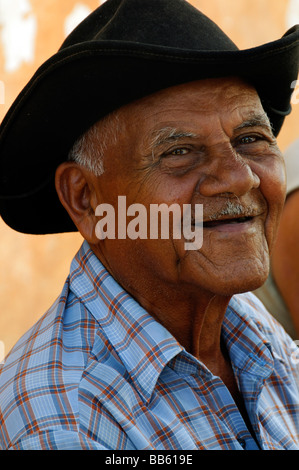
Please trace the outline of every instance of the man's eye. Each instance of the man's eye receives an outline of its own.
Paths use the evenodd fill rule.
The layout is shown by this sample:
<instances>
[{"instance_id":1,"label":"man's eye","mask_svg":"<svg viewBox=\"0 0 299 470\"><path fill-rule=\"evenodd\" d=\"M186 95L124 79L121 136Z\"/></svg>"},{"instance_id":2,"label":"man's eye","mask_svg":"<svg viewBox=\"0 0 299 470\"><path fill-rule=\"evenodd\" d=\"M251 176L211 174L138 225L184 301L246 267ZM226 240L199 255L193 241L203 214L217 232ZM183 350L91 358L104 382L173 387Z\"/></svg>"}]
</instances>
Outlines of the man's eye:
<instances>
[{"instance_id":1,"label":"man's eye","mask_svg":"<svg viewBox=\"0 0 299 470\"><path fill-rule=\"evenodd\" d=\"M262 139L257 136L245 136L241 138L240 141L241 144L249 144L254 143Z\"/></svg>"},{"instance_id":2,"label":"man's eye","mask_svg":"<svg viewBox=\"0 0 299 470\"><path fill-rule=\"evenodd\" d=\"M177 148L173 150L172 150L167 154L170 155L175 155L173 156L186 155L188 153L188 149L186 148Z\"/></svg>"}]
</instances>

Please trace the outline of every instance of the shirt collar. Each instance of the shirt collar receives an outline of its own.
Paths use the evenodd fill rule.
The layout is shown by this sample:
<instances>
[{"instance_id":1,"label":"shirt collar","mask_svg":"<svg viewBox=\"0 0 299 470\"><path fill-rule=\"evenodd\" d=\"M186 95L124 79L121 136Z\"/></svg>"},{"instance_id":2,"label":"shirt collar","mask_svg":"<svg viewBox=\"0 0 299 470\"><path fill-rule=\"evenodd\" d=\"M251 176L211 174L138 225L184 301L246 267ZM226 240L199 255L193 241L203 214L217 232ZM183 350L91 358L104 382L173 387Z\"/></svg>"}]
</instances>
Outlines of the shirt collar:
<instances>
[{"instance_id":1,"label":"shirt collar","mask_svg":"<svg viewBox=\"0 0 299 470\"><path fill-rule=\"evenodd\" d=\"M253 302L253 294L245 294L235 295L230 302L224 320L222 330L223 337L230 355L232 366L240 372L252 374L263 379L269 377L273 371L275 359L282 360L272 348L270 337L273 332L267 323L262 324L262 313Z\"/></svg>"},{"instance_id":2,"label":"shirt collar","mask_svg":"<svg viewBox=\"0 0 299 470\"><path fill-rule=\"evenodd\" d=\"M131 377L138 391L147 402L150 398L160 374L169 361L182 352L189 355L173 336L131 297L113 278L99 260L85 241L71 264L70 281L70 288L90 312L100 325L104 333L116 351ZM271 345L256 323L254 309L238 295L232 298L227 310L222 329L225 342L228 348L233 366L238 371L246 372L265 378L271 374L273 369L273 356ZM194 358L194 362L200 363Z\"/></svg>"},{"instance_id":3,"label":"shirt collar","mask_svg":"<svg viewBox=\"0 0 299 470\"><path fill-rule=\"evenodd\" d=\"M167 363L184 349L170 333L147 312L115 281L90 248L86 240L71 263L70 280L70 289L81 301L99 323L104 333L116 351L131 377L138 391L143 397L145 401L149 401L159 376Z\"/></svg>"}]
</instances>

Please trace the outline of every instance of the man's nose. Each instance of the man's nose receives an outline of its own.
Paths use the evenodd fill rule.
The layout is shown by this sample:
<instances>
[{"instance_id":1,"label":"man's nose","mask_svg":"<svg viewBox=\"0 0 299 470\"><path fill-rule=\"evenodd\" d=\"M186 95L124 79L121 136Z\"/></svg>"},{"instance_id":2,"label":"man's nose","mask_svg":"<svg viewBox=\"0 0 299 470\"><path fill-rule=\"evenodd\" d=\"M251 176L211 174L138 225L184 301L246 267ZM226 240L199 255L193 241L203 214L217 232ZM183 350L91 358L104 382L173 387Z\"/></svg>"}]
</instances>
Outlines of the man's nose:
<instances>
[{"instance_id":1,"label":"man's nose","mask_svg":"<svg viewBox=\"0 0 299 470\"><path fill-rule=\"evenodd\" d=\"M233 194L239 197L245 194L254 188L258 188L260 184L260 180L257 174L252 169L250 165L250 161L240 155L230 145L223 148L215 148L210 152L209 164L205 171L201 174L197 188L201 195L208 197L226 194Z\"/></svg>"}]
</instances>

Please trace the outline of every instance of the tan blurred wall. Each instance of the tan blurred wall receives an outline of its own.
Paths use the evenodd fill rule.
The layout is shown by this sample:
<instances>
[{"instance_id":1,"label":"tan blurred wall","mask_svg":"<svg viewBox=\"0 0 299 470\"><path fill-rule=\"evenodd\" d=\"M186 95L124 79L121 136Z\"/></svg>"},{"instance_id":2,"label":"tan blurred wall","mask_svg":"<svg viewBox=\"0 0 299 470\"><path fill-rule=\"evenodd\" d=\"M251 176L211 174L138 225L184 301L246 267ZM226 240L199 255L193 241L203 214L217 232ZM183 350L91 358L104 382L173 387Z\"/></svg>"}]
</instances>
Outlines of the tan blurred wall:
<instances>
[{"instance_id":1,"label":"tan blurred wall","mask_svg":"<svg viewBox=\"0 0 299 470\"><path fill-rule=\"evenodd\" d=\"M60 293L64 280L68 273L70 261L81 243L81 237L77 234L70 234L39 236L30 236L17 233L6 226L0 218L0 339L7 353L16 341L46 310ZM39 65L57 50L64 39L66 24L70 28L81 16L96 8L102 2L98 0L0 0L0 121L17 94L26 83ZM240 48L248 48L280 38L291 25L299 22L299 0L192 0L191 2L216 22L237 44ZM279 137L280 146L284 150L289 143L299 136L299 105L295 105L291 116L287 118L284 128ZM14 34L6 46L4 42L9 36L13 21L19 21L19 44ZM12 60L25 43L28 51L14 64ZM11 20L7 22L8 7ZM31 41L25 41L27 34ZM5 95L3 99L3 83ZM17 50L12 52L15 45ZM0 356L2 351L0 342Z\"/></svg>"}]
</instances>

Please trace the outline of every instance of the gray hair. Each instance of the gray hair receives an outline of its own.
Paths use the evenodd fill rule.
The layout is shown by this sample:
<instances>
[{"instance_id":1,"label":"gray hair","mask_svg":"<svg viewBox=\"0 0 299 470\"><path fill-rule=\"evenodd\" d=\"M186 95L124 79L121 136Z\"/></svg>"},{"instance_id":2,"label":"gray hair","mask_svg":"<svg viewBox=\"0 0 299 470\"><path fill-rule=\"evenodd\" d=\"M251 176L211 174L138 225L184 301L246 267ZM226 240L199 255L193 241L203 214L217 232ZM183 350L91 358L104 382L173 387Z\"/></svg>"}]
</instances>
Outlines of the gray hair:
<instances>
[{"instance_id":1,"label":"gray hair","mask_svg":"<svg viewBox=\"0 0 299 470\"><path fill-rule=\"evenodd\" d=\"M98 121L76 140L68 155L68 161L72 161L86 168L96 176L99 176L104 173L104 156L108 146L112 144L117 144L120 131L119 113L116 111Z\"/></svg>"}]
</instances>

